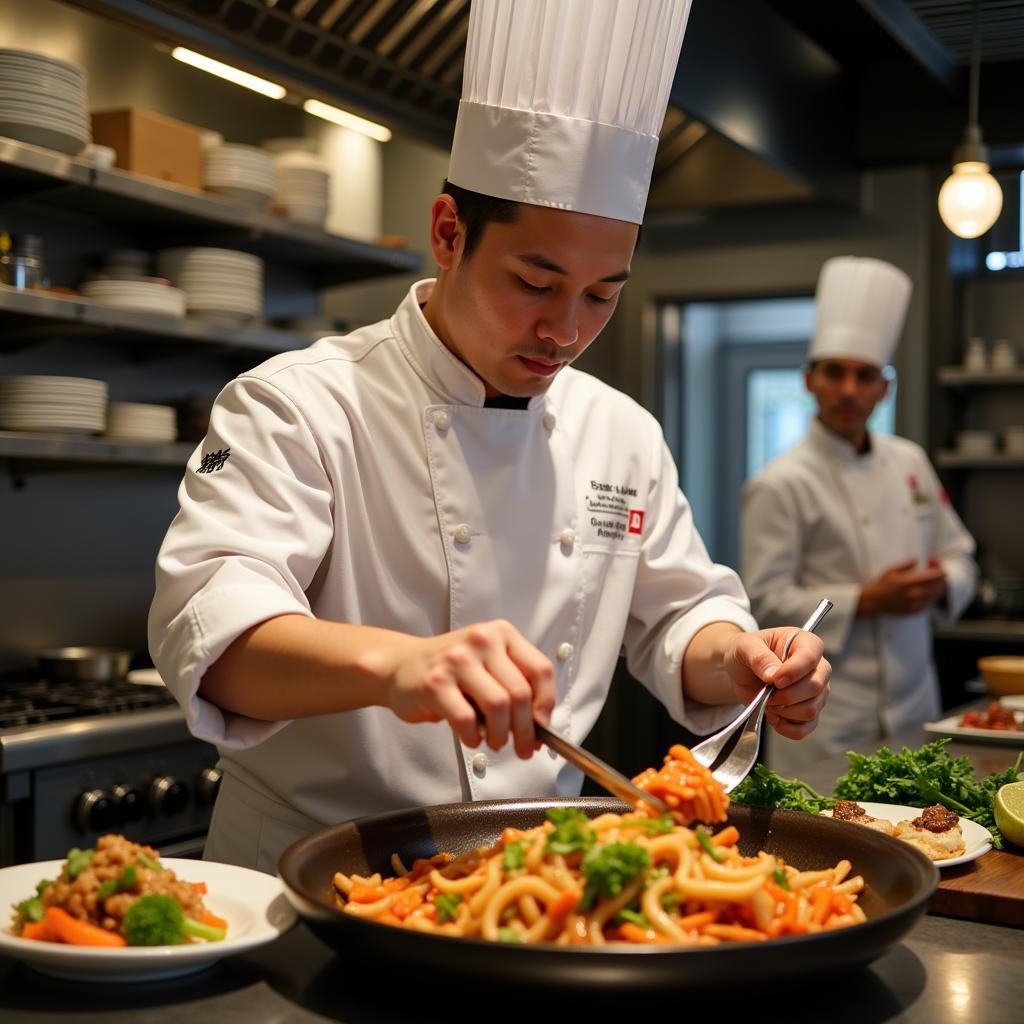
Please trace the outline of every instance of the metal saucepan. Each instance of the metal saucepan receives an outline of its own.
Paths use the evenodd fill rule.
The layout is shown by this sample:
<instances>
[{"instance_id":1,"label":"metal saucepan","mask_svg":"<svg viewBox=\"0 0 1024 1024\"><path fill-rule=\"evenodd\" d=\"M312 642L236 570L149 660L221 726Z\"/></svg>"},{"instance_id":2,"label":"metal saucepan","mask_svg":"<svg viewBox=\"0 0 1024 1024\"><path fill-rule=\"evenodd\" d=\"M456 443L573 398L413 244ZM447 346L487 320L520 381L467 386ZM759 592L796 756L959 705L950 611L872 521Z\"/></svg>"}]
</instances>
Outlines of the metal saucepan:
<instances>
[{"instance_id":1,"label":"metal saucepan","mask_svg":"<svg viewBox=\"0 0 1024 1024\"><path fill-rule=\"evenodd\" d=\"M40 669L45 678L52 682L107 682L125 678L132 660L132 652L98 647L79 646L48 649L37 652L36 658Z\"/></svg>"},{"instance_id":2,"label":"metal saucepan","mask_svg":"<svg viewBox=\"0 0 1024 1024\"><path fill-rule=\"evenodd\" d=\"M335 872L391 874L390 855L397 851L405 863L443 851L458 854L496 841L505 827L529 828L541 823L550 806L579 806L591 817L607 811L622 812L625 805L609 798L580 798L573 800L530 799L446 805L393 812L335 825L297 842L284 852L278 867L289 900L314 931L328 944L365 962L370 955L393 971L405 966L475 977L478 981L531 982L590 991L641 987L671 989L766 980L869 963L895 945L925 912L939 878L938 870L920 853L907 844L861 826L811 814L735 806L730 808L728 821L741 831L740 850L747 856L763 848L800 869L824 868L848 857L867 885L859 902L870 920L852 928L762 942L688 948L662 946L601 948L518 945L427 934L368 921L343 912L334 905L332 879Z\"/></svg>"}]
</instances>

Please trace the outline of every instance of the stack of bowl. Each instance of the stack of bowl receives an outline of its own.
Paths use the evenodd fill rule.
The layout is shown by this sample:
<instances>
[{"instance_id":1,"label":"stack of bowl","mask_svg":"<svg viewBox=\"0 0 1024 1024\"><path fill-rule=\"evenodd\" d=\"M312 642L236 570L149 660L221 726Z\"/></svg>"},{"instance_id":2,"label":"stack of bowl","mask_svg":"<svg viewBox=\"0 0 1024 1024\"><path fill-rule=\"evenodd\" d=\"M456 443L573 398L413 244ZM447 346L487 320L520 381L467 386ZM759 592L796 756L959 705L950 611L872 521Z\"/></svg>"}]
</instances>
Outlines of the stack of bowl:
<instances>
[{"instance_id":1,"label":"stack of bowl","mask_svg":"<svg viewBox=\"0 0 1024 1024\"><path fill-rule=\"evenodd\" d=\"M242 323L261 316L263 291L263 261L249 253L210 247L165 249L157 254L157 272L185 292L187 311L199 317L228 323Z\"/></svg>"},{"instance_id":2,"label":"stack of bowl","mask_svg":"<svg viewBox=\"0 0 1024 1024\"><path fill-rule=\"evenodd\" d=\"M74 64L31 51L0 48L0 135L23 142L75 156L92 140L87 102L85 72Z\"/></svg>"},{"instance_id":3,"label":"stack of bowl","mask_svg":"<svg viewBox=\"0 0 1024 1024\"><path fill-rule=\"evenodd\" d=\"M207 190L236 199L250 205L261 208L266 206L274 196L275 190L273 161L271 155L259 147L237 144L222 144L204 149L203 157L204 161L203 182Z\"/></svg>"},{"instance_id":4,"label":"stack of bowl","mask_svg":"<svg viewBox=\"0 0 1024 1024\"><path fill-rule=\"evenodd\" d=\"M104 430L106 423L107 383L101 380L58 376L22 375L0 378L0 428L15 431L95 434Z\"/></svg>"},{"instance_id":5,"label":"stack of bowl","mask_svg":"<svg viewBox=\"0 0 1024 1024\"><path fill-rule=\"evenodd\" d=\"M285 150L275 154L273 161L276 187L275 204L286 216L306 224L323 227L328 218L330 177L328 164L318 155L304 150Z\"/></svg>"}]
</instances>

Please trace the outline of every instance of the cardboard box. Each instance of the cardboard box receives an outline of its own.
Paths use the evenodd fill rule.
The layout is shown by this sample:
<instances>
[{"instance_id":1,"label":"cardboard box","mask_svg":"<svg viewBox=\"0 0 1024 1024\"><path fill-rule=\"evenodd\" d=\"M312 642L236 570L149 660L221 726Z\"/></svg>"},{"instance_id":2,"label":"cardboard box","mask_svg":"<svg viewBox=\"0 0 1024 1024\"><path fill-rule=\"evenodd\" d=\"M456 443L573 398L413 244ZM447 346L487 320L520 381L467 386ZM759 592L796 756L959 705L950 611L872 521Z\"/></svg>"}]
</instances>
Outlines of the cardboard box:
<instances>
[{"instance_id":1,"label":"cardboard box","mask_svg":"<svg viewBox=\"0 0 1024 1024\"><path fill-rule=\"evenodd\" d=\"M92 134L94 143L111 147L117 152L116 167L127 171L199 190L203 188L203 154L201 144L202 129L156 113L135 108L92 113Z\"/></svg>"}]
</instances>

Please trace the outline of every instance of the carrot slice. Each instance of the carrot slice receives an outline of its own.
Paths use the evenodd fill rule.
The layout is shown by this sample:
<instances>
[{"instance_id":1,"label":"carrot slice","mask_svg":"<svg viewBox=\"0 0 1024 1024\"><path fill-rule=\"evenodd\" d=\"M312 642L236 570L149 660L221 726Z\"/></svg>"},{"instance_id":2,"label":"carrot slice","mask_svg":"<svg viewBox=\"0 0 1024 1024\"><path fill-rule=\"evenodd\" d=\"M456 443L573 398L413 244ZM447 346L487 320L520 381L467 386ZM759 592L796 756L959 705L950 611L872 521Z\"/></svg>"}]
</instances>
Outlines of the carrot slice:
<instances>
[{"instance_id":1,"label":"carrot slice","mask_svg":"<svg viewBox=\"0 0 1024 1024\"><path fill-rule=\"evenodd\" d=\"M574 889L563 892L551 902L547 909L547 914L552 921L558 922L564 919L577 905L582 897L582 892Z\"/></svg>"},{"instance_id":2,"label":"carrot slice","mask_svg":"<svg viewBox=\"0 0 1024 1024\"><path fill-rule=\"evenodd\" d=\"M21 937L38 941L57 941L52 935L45 920L44 921L34 922L30 921L25 923L22 928Z\"/></svg>"},{"instance_id":3,"label":"carrot slice","mask_svg":"<svg viewBox=\"0 0 1024 1024\"><path fill-rule=\"evenodd\" d=\"M227 930L228 926L228 922L224 919L207 910L202 914L201 923L213 927Z\"/></svg>"},{"instance_id":4,"label":"carrot slice","mask_svg":"<svg viewBox=\"0 0 1024 1024\"><path fill-rule=\"evenodd\" d=\"M44 920L50 931L61 941L72 945L102 947L122 947L127 945L123 936L74 917L60 907L50 907L46 910Z\"/></svg>"},{"instance_id":5,"label":"carrot slice","mask_svg":"<svg viewBox=\"0 0 1024 1024\"><path fill-rule=\"evenodd\" d=\"M734 845L738 840L740 835L738 829L734 826L727 827L711 837L711 840L715 845L727 847Z\"/></svg>"},{"instance_id":6,"label":"carrot slice","mask_svg":"<svg viewBox=\"0 0 1024 1024\"><path fill-rule=\"evenodd\" d=\"M644 929L631 922L623 922L619 927L620 934L625 941L640 944L666 944L671 940L652 929Z\"/></svg>"}]
</instances>

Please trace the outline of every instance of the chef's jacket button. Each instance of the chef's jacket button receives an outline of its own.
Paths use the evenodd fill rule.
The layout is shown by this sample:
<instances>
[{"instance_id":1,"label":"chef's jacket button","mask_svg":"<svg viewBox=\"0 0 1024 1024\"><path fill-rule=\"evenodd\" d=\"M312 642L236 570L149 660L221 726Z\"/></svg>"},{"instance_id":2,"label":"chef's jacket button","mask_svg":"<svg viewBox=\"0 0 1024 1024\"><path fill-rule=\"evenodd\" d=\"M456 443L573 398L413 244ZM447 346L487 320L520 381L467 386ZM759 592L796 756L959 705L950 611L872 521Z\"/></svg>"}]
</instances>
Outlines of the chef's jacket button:
<instances>
[{"instance_id":1,"label":"chef's jacket button","mask_svg":"<svg viewBox=\"0 0 1024 1024\"><path fill-rule=\"evenodd\" d=\"M542 421L544 428L549 431L553 430L557 422L556 417L553 413L549 412L544 414Z\"/></svg>"},{"instance_id":2,"label":"chef's jacket button","mask_svg":"<svg viewBox=\"0 0 1024 1024\"><path fill-rule=\"evenodd\" d=\"M567 549L571 549L576 541L575 533L571 528L566 528L561 532L559 537L561 545Z\"/></svg>"},{"instance_id":3,"label":"chef's jacket button","mask_svg":"<svg viewBox=\"0 0 1024 1024\"><path fill-rule=\"evenodd\" d=\"M563 662L569 659L573 652L573 645L567 642L563 642L558 647L556 651L556 656L558 660Z\"/></svg>"},{"instance_id":4,"label":"chef's jacket button","mask_svg":"<svg viewBox=\"0 0 1024 1024\"><path fill-rule=\"evenodd\" d=\"M447 431L451 424L451 414L446 410L438 410L433 413L432 421L436 429L440 431Z\"/></svg>"},{"instance_id":5,"label":"chef's jacket button","mask_svg":"<svg viewBox=\"0 0 1024 1024\"><path fill-rule=\"evenodd\" d=\"M456 543L464 545L469 543L472 535L470 527L464 523L456 526L453 532L453 537Z\"/></svg>"},{"instance_id":6,"label":"chef's jacket button","mask_svg":"<svg viewBox=\"0 0 1024 1024\"><path fill-rule=\"evenodd\" d=\"M483 774L486 770L488 758L486 754L482 752L475 754L471 760L471 764L473 771L479 774Z\"/></svg>"}]
</instances>

